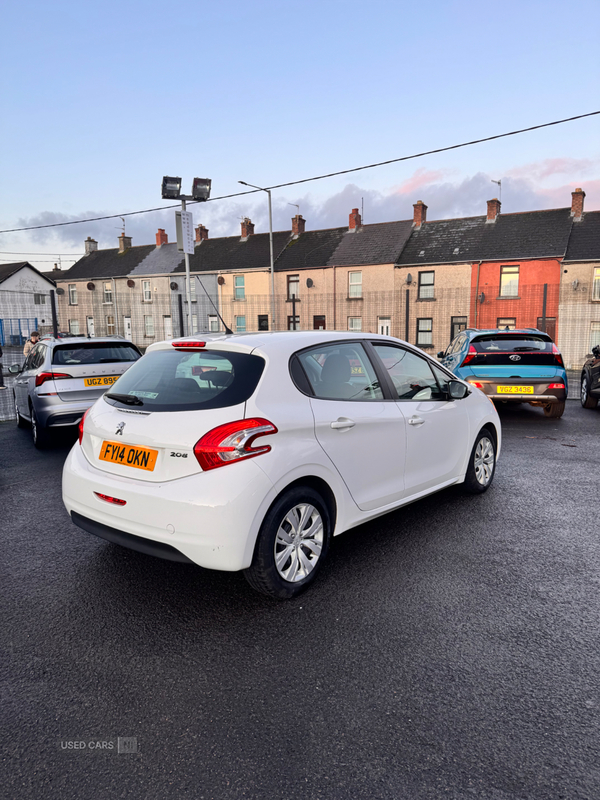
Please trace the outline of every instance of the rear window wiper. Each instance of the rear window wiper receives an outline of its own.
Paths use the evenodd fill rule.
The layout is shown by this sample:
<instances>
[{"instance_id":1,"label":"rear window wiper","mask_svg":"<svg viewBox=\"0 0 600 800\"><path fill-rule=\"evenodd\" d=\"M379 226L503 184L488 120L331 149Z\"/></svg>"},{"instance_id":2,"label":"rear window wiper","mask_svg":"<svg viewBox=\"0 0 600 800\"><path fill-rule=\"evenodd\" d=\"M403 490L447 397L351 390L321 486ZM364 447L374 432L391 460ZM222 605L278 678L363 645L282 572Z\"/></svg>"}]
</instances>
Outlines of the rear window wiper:
<instances>
[{"instance_id":1,"label":"rear window wiper","mask_svg":"<svg viewBox=\"0 0 600 800\"><path fill-rule=\"evenodd\" d=\"M100 358L97 363L114 363L127 362L133 359L125 358Z\"/></svg>"},{"instance_id":2,"label":"rear window wiper","mask_svg":"<svg viewBox=\"0 0 600 800\"><path fill-rule=\"evenodd\" d=\"M105 396L111 399L114 399L125 404L136 405L144 405L143 401L138 397L134 395L130 395L113 393L106 393Z\"/></svg>"}]
</instances>

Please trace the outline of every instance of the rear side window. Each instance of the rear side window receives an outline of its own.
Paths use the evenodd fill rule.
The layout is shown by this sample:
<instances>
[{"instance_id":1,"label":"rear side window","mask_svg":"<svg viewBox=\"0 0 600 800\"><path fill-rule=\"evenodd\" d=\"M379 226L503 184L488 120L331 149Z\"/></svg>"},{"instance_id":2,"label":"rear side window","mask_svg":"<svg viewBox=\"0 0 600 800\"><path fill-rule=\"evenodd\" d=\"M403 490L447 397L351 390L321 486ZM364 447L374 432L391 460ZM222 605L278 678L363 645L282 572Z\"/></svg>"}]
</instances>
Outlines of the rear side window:
<instances>
[{"instance_id":1,"label":"rear side window","mask_svg":"<svg viewBox=\"0 0 600 800\"><path fill-rule=\"evenodd\" d=\"M148 353L125 373L117 381L104 396L106 401L116 406L144 407L144 410L162 412L222 408L245 402L254 392L266 364L261 357L244 353L204 350L200 352L188 352L160 350Z\"/></svg>"},{"instance_id":2,"label":"rear side window","mask_svg":"<svg viewBox=\"0 0 600 800\"><path fill-rule=\"evenodd\" d=\"M52 364L61 366L74 365L88 365L121 362L134 362L141 358L140 352L131 343L105 342L89 342L59 345L54 348L52 359Z\"/></svg>"},{"instance_id":3,"label":"rear side window","mask_svg":"<svg viewBox=\"0 0 600 800\"><path fill-rule=\"evenodd\" d=\"M364 401L380 400L384 398L376 374L361 344L357 343L343 343L313 348L299 353L297 355L315 397L321 399L338 399ZM297 388L304 389L297 381ZM294 369L291 375L294 379Z\"/></svg>"}]
</instances>

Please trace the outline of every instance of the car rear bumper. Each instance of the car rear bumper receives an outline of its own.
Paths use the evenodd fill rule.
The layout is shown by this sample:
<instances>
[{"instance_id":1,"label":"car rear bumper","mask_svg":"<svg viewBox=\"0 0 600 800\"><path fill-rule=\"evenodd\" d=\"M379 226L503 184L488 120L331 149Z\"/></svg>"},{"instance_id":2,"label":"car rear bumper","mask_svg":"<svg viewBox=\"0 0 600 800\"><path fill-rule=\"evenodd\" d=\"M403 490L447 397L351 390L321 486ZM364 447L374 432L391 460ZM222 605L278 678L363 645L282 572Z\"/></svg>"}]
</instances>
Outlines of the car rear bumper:
<instances>
[{"instance_id":1,"label":"car rear bumper","mask_svg":"<svg viewBox=\"0 0 600 800\"><path fill-rule=\"evenodd\" d=\"M56 395L48 395L38 394L33 396L33 400L36 414L39 424L44 427L56 427L69 426L78 424L85 412L96 401L97 397L91 397L87 401L67 402L63 401Z\"/></svg>"},{"instance_id":2,"label":"car rear bumper","mask_svg":"<svg viewBox=\"0 0 600 800\"><path fill-rule=\"evenodd\" d=\"M465 381L478 388L491 399L511 402L532 402L544 404L552 404L565 402L567 398L567 385L566 380L555 379L543 381L536 379L493 379L469 376ZM511 391L501 392L498 387L510 387ZM564 388L550 387L554 383L562 383Z\"/></svg>"},{"instance_id":3,"label":"car rear bumper","mask_svg":"<svg viewBox=\"0 0 600 800\"><path fill-rule=\"evenodd\" d=\"M162 483L152 483L111 474L97 469L87 460L79 444L75 443L65 463L63 471L63 501L75 524L92 534L138 551L172 560L189 561L206 568L236 572L250 566L257 534L264 514L263 501L273 490L272 483L253 460L221 468L237 470L234 490L230 480L223 480L219 470L198 473L187 477ZM99 498L95 493L126 500L126 505L118 506Z\"/></svg>"}]
</instances>

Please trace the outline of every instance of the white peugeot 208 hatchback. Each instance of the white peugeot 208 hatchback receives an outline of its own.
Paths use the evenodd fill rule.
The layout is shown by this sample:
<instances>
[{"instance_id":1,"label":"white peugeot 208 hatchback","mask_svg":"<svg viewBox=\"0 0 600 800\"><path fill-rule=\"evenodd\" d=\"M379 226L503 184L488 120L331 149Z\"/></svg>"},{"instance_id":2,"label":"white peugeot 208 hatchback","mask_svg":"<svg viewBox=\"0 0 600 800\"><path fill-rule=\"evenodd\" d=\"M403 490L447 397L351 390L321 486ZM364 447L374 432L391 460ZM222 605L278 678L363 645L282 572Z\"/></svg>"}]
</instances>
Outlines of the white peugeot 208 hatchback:
<instances>
[{"instance_id":1,"label":"white peugeot 208 hatchback","mask_svg":"<svg viewBox=\"0 0 600 800\"><path fill-rule=\"evenodd\" d=\"M87 412L80 425L80 435L66 461L63 476L63 499L74 523L90 533L141 552L217 570L242 571L254 588L273 597L290 598L305 589L314 579L325 557L332 536L450 485L463 483L468 491L482 493L491 485L501 444L501 423L493 404L479 391L458 380L417 348L390 336L318 331L224 335L210 334L154 344Z\"/></svg>"}]
</instances>

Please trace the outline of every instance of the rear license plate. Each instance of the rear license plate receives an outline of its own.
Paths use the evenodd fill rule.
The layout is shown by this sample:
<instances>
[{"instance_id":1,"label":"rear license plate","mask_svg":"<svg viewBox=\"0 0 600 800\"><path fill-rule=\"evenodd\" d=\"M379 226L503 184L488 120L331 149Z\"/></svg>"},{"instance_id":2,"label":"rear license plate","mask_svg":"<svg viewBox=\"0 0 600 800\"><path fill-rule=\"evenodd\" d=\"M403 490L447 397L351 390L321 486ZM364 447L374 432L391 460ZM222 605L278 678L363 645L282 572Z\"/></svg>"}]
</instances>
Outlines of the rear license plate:
<instances>
[{"instance_id":1,"label":"rear license plate","mask_svg":"<svg viewBox=\"0 0 600 800\"><path fill-rule=\"evenodd\" d=\"M99 456L100 460L146 470L150 471L154 470L155 465L158 454L158 451L151 449L125 445L116 442L104 441Z\"/></svg>"},{"instance_id":2,"label":"rear license plate","mask_svg":"<svg viewBox=\"0 0 600 800\"><path fill-rule=\"evenodd\" d=\"M86 387L107 386L111 385L117 381L120 376L99 376L101 377L89 378L84 378L84 386Z\"/></svg>"},{"instance_id":3,"label":"rear license plate","mask_svg":"<svg viewBox=\"0 0 600 800\"><path fill-rule=\"evenodd\" d=\"M498 385L497 388L497 394L534 394L534 386L502 386Z\"/></svg>"}]
</instances>

